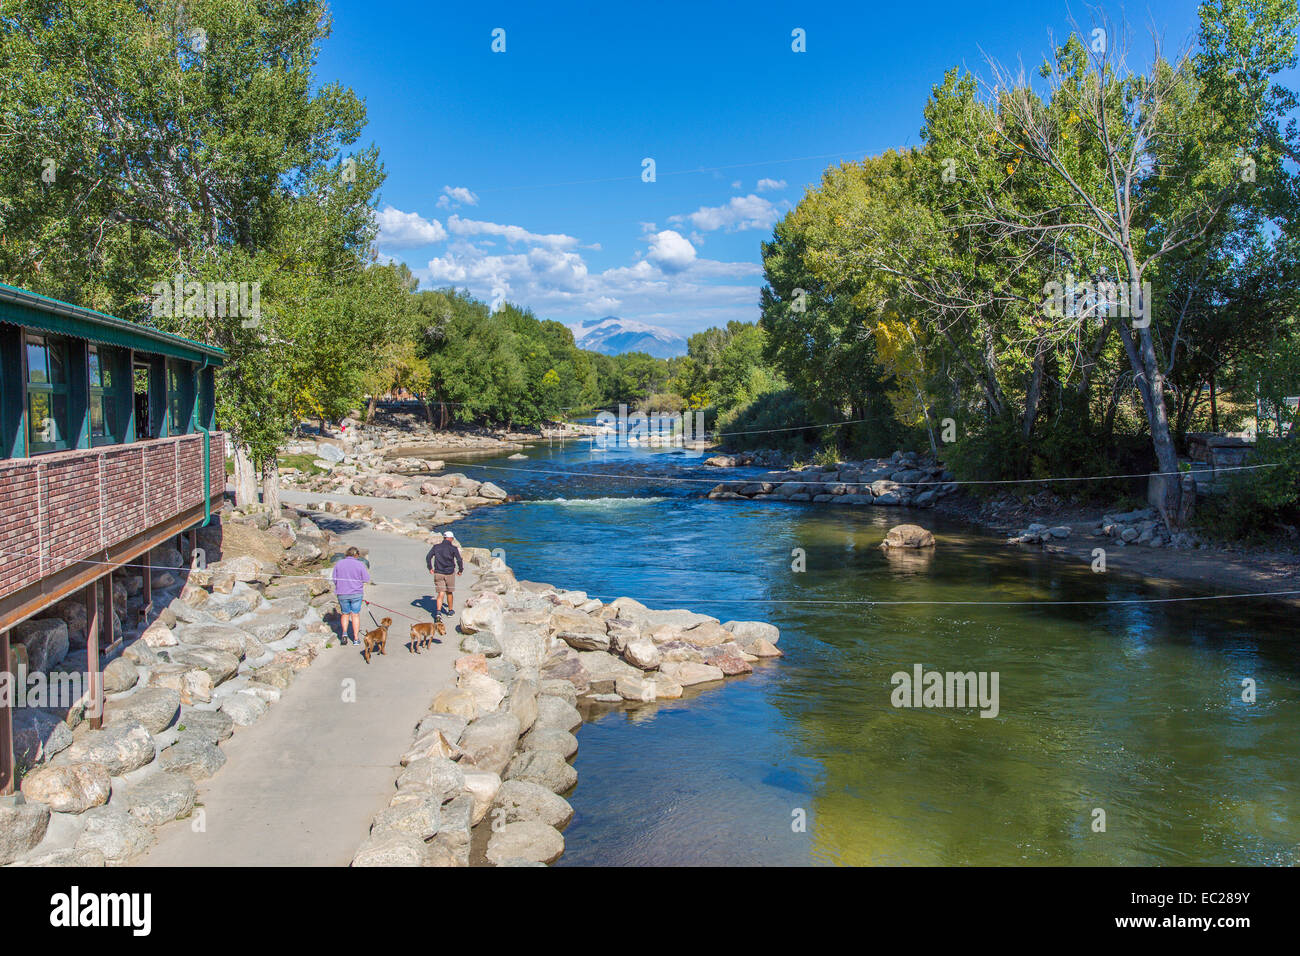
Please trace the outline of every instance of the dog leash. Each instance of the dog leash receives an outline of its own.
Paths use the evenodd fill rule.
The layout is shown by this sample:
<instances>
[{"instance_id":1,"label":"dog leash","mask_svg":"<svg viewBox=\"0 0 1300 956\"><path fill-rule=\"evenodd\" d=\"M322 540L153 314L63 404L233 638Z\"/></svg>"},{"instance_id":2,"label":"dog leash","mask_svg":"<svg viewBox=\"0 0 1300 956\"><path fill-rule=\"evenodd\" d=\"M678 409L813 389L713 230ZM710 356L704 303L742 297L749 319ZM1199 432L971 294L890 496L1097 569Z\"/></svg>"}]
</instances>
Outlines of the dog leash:
<instances>
[{"instance_id":1,"label":"dog leash","mask_svg":"<svg viewBox=\"0 0 1300 956\"><path fill-rule=\"evenodd\" d=\"M388 612L410 620L419 622L418 618L403 613L368 600L363 599L363 603L370 606L377 607ZM436 615L434 620L437 620Z\"/></svg>"}]
</instances>

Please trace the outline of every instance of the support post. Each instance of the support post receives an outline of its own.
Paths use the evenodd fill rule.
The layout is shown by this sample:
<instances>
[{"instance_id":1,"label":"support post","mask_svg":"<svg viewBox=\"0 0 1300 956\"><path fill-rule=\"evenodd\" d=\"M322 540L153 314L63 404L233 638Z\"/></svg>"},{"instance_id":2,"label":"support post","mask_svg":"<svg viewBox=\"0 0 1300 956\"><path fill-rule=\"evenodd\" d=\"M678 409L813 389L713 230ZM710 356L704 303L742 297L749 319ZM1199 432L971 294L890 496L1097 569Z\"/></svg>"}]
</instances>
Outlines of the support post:
<instances>
[{"instance_id":1,"label":"support post","mask_svg":"<svg viewBox=\"0 0 1300 956\"><path fill-rule=\"evenodd\" d=\"M8 699L0 703L0 795L13 793L14 788L14 768L12 710L13 701ZM14 673L10 648L10 633L6 631L0 634L0 673L10 675L10 692L16 695L18 675Z\"/></svg>"},{"instance_id":2,"label":"support post","mask_svg":"<svg viewBox=\"0 0 1300 956\"><path fill-rule=\"evenodd\" d=\"M90 715L90 724L93 729L99 729L102 725L103 695L99 656L101 603L99 595L101 581L97 580L86 587L87 634L87 670L89 675L88 702L87 711Z\"/></svg>"}]
</instances>

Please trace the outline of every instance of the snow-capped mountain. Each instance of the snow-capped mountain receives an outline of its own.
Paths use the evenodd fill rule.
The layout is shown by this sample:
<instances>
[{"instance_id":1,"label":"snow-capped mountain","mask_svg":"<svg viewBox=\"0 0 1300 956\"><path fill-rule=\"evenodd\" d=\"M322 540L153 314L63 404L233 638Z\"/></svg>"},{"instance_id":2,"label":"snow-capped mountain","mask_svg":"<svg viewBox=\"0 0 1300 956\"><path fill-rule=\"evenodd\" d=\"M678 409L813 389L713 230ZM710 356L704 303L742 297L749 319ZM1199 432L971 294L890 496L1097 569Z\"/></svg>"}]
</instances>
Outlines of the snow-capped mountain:
<instances>
[{"instance_id":1,"label":"snow-capped mountain","mask_svg":"<svg viewBox=\"0 0 1300 956\"><path fill-rule=\"evenodd\" d=\"M643 352L659 358L668 358L685 354L688 345L683 337L667 329L613 316L607 316L597 319L588 319L572 327L577 347L610 355L632 352Z\"/></svg>"}]
</instances>

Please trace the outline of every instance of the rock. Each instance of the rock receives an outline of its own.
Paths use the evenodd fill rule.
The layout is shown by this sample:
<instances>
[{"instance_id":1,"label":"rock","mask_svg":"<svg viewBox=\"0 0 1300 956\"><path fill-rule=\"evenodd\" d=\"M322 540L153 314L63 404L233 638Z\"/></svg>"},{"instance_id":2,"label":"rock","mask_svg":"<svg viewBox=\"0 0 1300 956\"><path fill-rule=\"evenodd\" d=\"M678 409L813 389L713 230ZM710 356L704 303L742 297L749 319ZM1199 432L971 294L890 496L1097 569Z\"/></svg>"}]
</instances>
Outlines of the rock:
<instances>
[{"instance_id":1,"label":"rock","mask_svg":"<svg viewBox=\"0 0 1300 956\"><path fill-rule=\"evenodd\" d=\"M483 601L461 611L460 621L456 627L461 634L473 635L483 632L499 638L504 626L504 621L501 606L494 601ZM480 652L488 654L486 650L481 649L471 652Z\"/></svg>"},{"instance_id":2,"label":"rock","mask_svg":"<svg viewBox=\"0 0 1300 956\"><path fill-rule=\"evenodd\" d=\"M91 763L102 766L113 776L119 776L137 769L154 760L157 754L152 734L143 724L137 721L122 721L100 730L93 730L78 738L67 750L67 758L75 763Z\"/></svg>"},{"instance_id":3,"label":"rock","mask_svg":"<svg viewBox=\"0 0 1300 956\"><path fill-rule=\"evenodd\" d=\"M433 757L413 761L397 779L397 789L422 789L445 797L459 792L464 789L464 770L450 759Z\"/></svg>"},{"instance_id":4,"label":"rock","mask_svg":"<svg viewBox=\"0 0 1300 956\"><path fill-rule=\"evenodd\" d=\"M662 653L652 640L639 638L628 642L623 651L623 659L634 666L644 670L652 670L658 667L662 660Z\"/></svg>"},{"instance_id":5,"label":"rock","mask_svg":"<svg viewBox=\"0 0 1300 956\"><path fill-rule=\"evenodd\" d=\"M416 729L416 739L421 738L435 731L440 731L448 741L454 744L458 742L468 723L465 717L447 713L429 714L422 718Z\"/></svg>"},{"instance_id":6,"label":"rock","mask_svg":"<svg viewBox=\"0 0 1300 956\"><path fill-rule=\"evenodd\" d=\"M774 645L779 643L780 635L779 629L769 623L754 621L728 621L721 626L732 634L737 643L746 648L760 639L765 640Z\"/></svg>"},{"instance_id":7,"label":"rock","mask_svg":"<svg viewBox=\"0 0 1300 956\"><path fill-rule=\"evenodd\" d=\"M120 865L149 847L154 841L153 831L134 817L127 810L114 806L100 806L85 812L86 825L75 845L78 851L100 851L107 865Z\"/></svg>"},{"instance_id":8,"label":"rock","mask_svg":"<svg viewBox=\"0 0 1300 956\"><path fill-rule=\"evenodd\" d=\"M775 645L764 639L760 638L747 645L745 649L749 653L760 658L770 658L783 656L783 652L778 649Z\"/></svg>"},{"instance_id":9,"label":"rock","mask_svg":"<svg viewBox=\"0 0 1300 956\"><path fill-rule=\"evenodd\" d=\"M263 644L273 643L286 635L293 627L295 622L288 616L272 611L259 611L236 620L239 628L247 632Z\"/></svg>"},{"instance_id":10,"label":"rock","mask_svg":"<svg viewBox=\"0 0 1300 956\"><path fill-rule=\"evenodd\" d=\"M0 866L5 866L37 847L45 835L50 820L50 807L43 803L26 801L20 794L9 797L0 797Z\"/></svg>"},{"instance_id":11,"label":"rock","mask_svg":"<svg viewBox=\"0 0 1300 956\"><path fill-rule=\"evenodd\" d=\"M505 696L505 689L501 683L484 674L470 672L461 675L458 681L458 689L470 694L474 699L475 705L478 713L489 713L496 710Z\"/></svg>"},{"instance_id":12,"label":"rock","mask_svg":"<svg viewBox=\"0 0 1300 956\"><path fill-rule=\"evenodd\" d=\"M45 760L63 751L73 743L73 734L64 719L50 712L30 707L12 708L12 716L14 736L13 749L15 759L30 766Z\"/></svg>"},{"instance_id":13,"label":"rock","mask_svg":"<svg viewBox=\"0 0 1300 956\"><path fill-rule=\"evenodd\" d=\"M226 697L222 702L220 710L231 719L232 723L238 726L250 726L268 710L268 704L256 695L251 693L239 692Z\"/></svg>"},{"instance_id":14,"label":"rock","mask_svg":"<svg viewBox=\"0 0 1300 956\"><path fill-rule=\"evenodd\" d=\"M574 812L572 806L563 798L541 785L523 780L509 780L502 783L493 800L493 809L500 808L501 814L494 812L492 816L494 824L499 820L506 824L520 822L537 821L562 831L571 820Z\"/></svg>"},{"instance_id":15,"label":"rock","mask_svg":"<svg viewBox=\"0 0 1300 956\"><path fill-rule=\"evenodd\" d=\"M550 640L539 631L528 629L512 629L502 634L499 639L502 650L502 658L517 668L532 670L541 668L548 658L548 647Z\"/></svg>"},{"instance_id":16,"label":"rock","mask_svg":"<svg viewBox=\"0 0 1300 956\"><path fill-rule=\"evenodd\" d=\"M589 690L599 693L612 691L616 680L620 676L637 676L641 674L641 670L605 652L595 651L591 652L578 652L577 656L589 678L590 685Z\"/></svg>"},{"instance_id":17,"label":"rock","mask_svg":"<svg viewBox=\"0 0 1300 956\"><path fill-rule=\"evenodd\" d=\"M575 701L577 694L586 693L590 685L590 676L581 661L579 654L566 646L563 653L549 656L543 663L539 670L542 687L562 680L569 684L574 693Z\"/></svg>"},{"instance_id":18,"label":"rock","mask_svg":"<svg viewBox=\"0 0 1300 956\"><path fill-rule=\"evenodd\" d=\"M658 698L654 680L642 677L623 677L617 678L616 685L616 693L624 700L638 702L653 702Z\"/></svg>"},{"instance_id":19,"label":"rock","mask_svg":"<svg viewBox=\"0 0 1300 956\"><path fill-rule=\"evenodd\" d=\"M462 759L462 765L467 762L477 769L499 774L507 767L520 733L520 720L512 713L493 713L479 718L468 725L458 744L466 754Z\"/></svg>"},{"instance_id":20,"label":"rock","mask_svg":"<svg viewBox=\"0 0 1300 956\"><path fill-rule=\"evenodd\" d=\"M162 687L145 687L127 697L106 701L104 709L104 723L107 727L120 722L139 721L153 734L161 733L175 721L180 709L180 695L176 690Z\"/></svg>"},{"instance_id":21,"label":"rock","mask_svg":"<svg viewBox=\"0 0 1300 956\"><path fill-rule=\"evenodd\" d=\"M505 780L521 780L542 786L554 793L562 793L571 789L577 784L578 774L561 755L552 751L538 750L528 750L518 754L511 760L505 775Z\"/></svg>"},{"instance_id":22,"label":"rock","mask_svg":"<svg viewBox=\"0 0 1300 956\"><path fill-rule=\"evenodd\" d=\"M451 743L445 735L439 730L435 730L430 733L418 738L408 751L399 759L400 765L406 766L420 759L435 757L454 759L459 759L463 754L461 748Z\"/></svg>"},{"instance_id":23,"label":"rock","mask_svg":"<svg viewBox=\"0 0 1300 956\"><path fill-rule=\"evenodd\" d=\"M149 686L171 689L178 693L181 704L192 705L195 701L210 702L213 695L214 683L211 675L201 668L189 664L177 663L161 663L152 667L148 682Z\"/></svg>"},{"instance_id":24,"label":"rock","mask_svg":"<svg viewBox=\"0 0 1300 956\"><path fill-rule=\"evenodd\" d=\"M533 726L544 729L557 729L572 732L582 725L582 718L577 709L559 697L548 695L543 695L538 698L538 715ZM636 675L642 673L637 670Z\"/></svg>"},{"instance_id":25,"label":"rock","mask_svg":"<svg viewBox=\"0 0 1300 956\"><path fill-rule=\"evenodd\" d=\"M481 497L493 500L504 500L509 496L506 492L498 486L490 482L483 482L477 490L477 494Z\"/></svg>"},{"instance_id":26,"label":"rock","mask_svg":"<svg viewBox=\"0 0 1300 956\"><path fill-rule=\"evenodd\" d=\"M570 732L556 728L534 728L520 740L520 750L544 750L556 753L566 759L570 758L577 752L578 746L577 738Z\"/></svg>"},{"instance_id":27,"label":"rock","mask_svg":"<svg viewBox=\"0 0 1300 956\"><path fill-rule=\"evenodd\" d=\"M57 765L45 765L29 771L22 780L21 791L26 800L46 805L54 811L68 813L82 813L93 807L105 804L111 795L110 773L101 765L93 763L74 763Z\"/></svg>"},{"instance_id":28,"label":"rock","mask_svg":"<svg viewBox=\"0 0 1300 956\"><path fill-rule=\"evenodd\" d=\"M430 710L435 713L442 714L451 714L464 718L467 722L473 720L478 714L478 708L474 697L468 690L458 689L445 689L438 692L431 703Z\"/></svg>"},{"instance_id":29,"label":"rock","mask_svg":"<svg viewBox=\"0 0 1300 956\"><path fill-rule=\"evenodd\" d=\"M577 699L577 691L572 682L562 679L544 679L539 682L539 693L559 697L571 705L576 707Z\"/></svg>"},{"instance_id":30,"label":"rock","mask_svg":"<svg viewBox=\"0 0 1300 956\"><path fill-rule=\"evenodd\" d=\"M42 618L23 621L12 628L10 635L13 641L25 647L28 659L28 666L31 672L47 672L58 665L67 656L69 649L68 624L59 618Z\"/></svg>"},{"instance_id":31,"label":"rock","mask_svg":"<svg viewBox=\"0 0 1300 956\"><path fill-rule=\"evenodd\" d=\"M162 751L158 759L160 767L164 770L184 773L196 780L206 779L211 776L225 764L226 758L220 749L200 734L189 731L181 733L173 745Z\"/></svg>"},{"instance_id":32,"label":"rock","mask_svg":"<svg viewBox=\"0 0 1300 956\"><path fill-rule=\"evenodd\" d=\"M368 839L358 850L351 863L351 867L417 867L424 866L428 855L425 843L417 837L388 830L382 832L379 836Z\"/></svg>"},{"instance_id":33,"label":"rock","mask_svg":"<svg viewBox=\"0 0 1300 956\"><path fill-rule=\"evenodd\" d=\"M491 633L486 631L477 631L463 638L460 645L461 650L468 654L481 655L487 658L494 658L501 655L501 647L495 636Z\"/></svg>"},{"instance_id":34,"label":"rock","mask_svg":"<svg viewBox=\"0 0 1300 956\"><path fill-rule=\"evenodd\" d=\"M147 647L154 649L175 646L180 642L172 630L160 618L152 622L143 632L140 639Z\"/></svg>"},{"instance_id":35,"label":"rock","mask_svg":"<svg viewBox=\"0 0 1300 956\"><path fill-rule=\"evenodd\" d=\"M467 770L464 775L466 792L473 800L474 808L471 823L476 825L486 816L498 791L502 784L501 778L498 773L480 770Z\"/></svg>"},{"instance_id":36,"label":"rock","mask_svg":"<svg viewBox=\"0 0 1300 956\"><path fill-rule=\"evenodd\" d=\"M721 680L725 677L723 671L715 665L686 661L680 662L665 662L659 670L666 676L685 687L708 682Z\"/></svg>"},{"instance_id":37,"label":"rock","mask_svg":"<svg viewBox=\"0 0 1300 956\"><path fill-rule=\"evenodd\" d=\"M194 808L197 797L197 786L192 778L182 773L157 772L148 776L131 787L126 796L126 806L133 817L150 826L158 826L170 821L188 816Z\"/></svg>"},{"instance_id":38,"label":"rock","mask_svg":"<svg viewBox=\"0 0 1300 956\"><path fill-rule=\"evenodd\" d=\"M392 832L415 837L422 842L432 838L436 833L441 823L440 809L441 799L434 794L423 799L407 801L381 811L373 819L370 832L372 837L380 838Z\"/></svg>"},{"instance_id":39,"label":"rock","mask_svg":"<svg viewBox=\"0 0 1300 956\"><path fill-rule=\"evenodd\" d=\"M530 678L516 678L510 685L509 692L508 711L519 719L521 733L526 733L535 723L538 713L538 683Z\"/></svg>"},{"instance_id":40,"label":"rock","mask_svg":"<svg viewBox=\"0 0 1300 956\"><path fill-rule=\"evenodd\" d=\"M881 547L885 549L894 548L926 548L935 546L934 535L929 531L914 524L900 524L891 528L884 538Z\"/></svg>"},{"instance_id":41,"label":"rock","mask_svg":"<svg viewBox=\"0 0 1300 956\"><path fill-rule=\"evenodd\" d=\"M552 862L564 853L564 838L556 829L537 820L530 820L507 824L498 831L494 832L489 840L486 855L489 861L498 865L507 861L520 860L545 864Z\"/></svg>"},{"instance_id":42,"label":"rock","mask_svg":"<svg viewBox=\"0 0 1300 956\"><path fill-rule=\"evenodd\" d=\"M102 672L104 693L111 694L124 692L135 686L139 678L139 672L134 663L124 656L114 659L104 666Z\"/></svg>"},{"instance_id":43,"label":"rock","mask_svg":"<svg viewBox=\"0 0 1300 956\"><path fill-rule=\"evenodd\" d=\"M580 612L561 607L556 609L550 616L547 627L548 636L557 637L576 650L583 651L604 651L610 648L610 638L604 621L589 616Z\"/></svg>"},{"instance_id":44,"label":"rock","mask_svg":"<svg viewBox=\"0 0 1300 956\"><path fill-rule=\"evenodd\" d=\"M218 710L209 711L183 707L177 722L178 730L195 734L215 744L232 736L235 724L229 714Z\"/></svg>"},{"instance_id":45,"label":"rock","mask_svg":"<svg viewBox=\"0 0 1300 956\"><path fill-rule=\"evenodd\" d=\"M718 623L709 621L694 626L681 631L681 639L693 645L700 647L708 647L732 641L734 636Z\"/></svg>"},{"instance_id":46,"label":"rock","mask_svg":"<svg viewBox=\"0 0 1300 956\"><path fill-rule=\"evenodd\" d=\"M184 625L176 630L175 636L181 644L210 649L239 658L245 654L251 636L236 626L219 624Z\"/></svg>"}]
</instances>

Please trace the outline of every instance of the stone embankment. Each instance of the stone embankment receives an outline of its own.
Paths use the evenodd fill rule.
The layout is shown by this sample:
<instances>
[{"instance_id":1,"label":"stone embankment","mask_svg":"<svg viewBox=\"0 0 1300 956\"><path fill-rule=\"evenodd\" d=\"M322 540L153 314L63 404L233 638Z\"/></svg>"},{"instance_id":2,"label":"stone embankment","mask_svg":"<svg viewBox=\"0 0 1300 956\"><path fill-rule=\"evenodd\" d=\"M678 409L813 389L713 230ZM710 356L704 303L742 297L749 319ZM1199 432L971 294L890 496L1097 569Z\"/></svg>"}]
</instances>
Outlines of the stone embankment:
<instances>
[{"instance_id":1,"label":"stone embankment","mask_svg":"<svg viewBox=\"0 0 1300 956\"><path fill-rule=\"evenodd\" d=\"M707 494L710 499L748 499L924 508L933 507L939 499L957 491L959 486L939 462L911 453L895 452L891 458L859 461L846 461L831 465L811 465L795 470L769 472L757 478L720 483Z\"/></svg>"},{"instance_id":2,"label":"stone embankment","mask_svg":"<svg viewBox=\"0 0 1300 956\"><path fill-rule=\"evenodd\" d=\"M21 773L20 796L0 803L0 865L122 865L154 843L153 828L194 813L198 782L217 772L225 762L221 743L263 716L335 637L323 618L338 611L329 583L318 573L281 574L280 566L307 562L307 545L316 556L332 552L334 537L291 509L278 521L230 518L201 530L200 545L209 554L222 556L202 569L182 567L184 556L176 549L156 549L148 559L156 568L115 578L113 627L123 646L102 664L105 699L102 728L92 728L84 697L63 706L15 708L16 757ZM16 628L19 663L50 685L83 686L86 667L85 600L73 599ZM141 605L142 573L152 573L153 609Z\"/></svg>"},{"instance_id":3,"label":"stone embankment","mask_svg":"<svg viewBox=\"0 0 1300 956\"><path fill-rule=\"evenodd\" d=\"M779 657L777 627L761 622L727 622L685 610L653 610L627 597L606 604L583 593L516 579L504 562L483 549L467 548L464 556L484 572L459 621L463 655L456 660L457 685L434 696L428 713L414 729L411 747L401 757L391 804L373 818L369 835L354 857L353 866L468 866L471 862L505 866L547 864L563 855L563 831L574 813L566 797L578 783L570 760L579 748L575 733L583 721L579 706L602 704L634 706L681 697L685 688L718 683L731 676L748 673L759 659Z\"/></svg>"}]
</instances>

